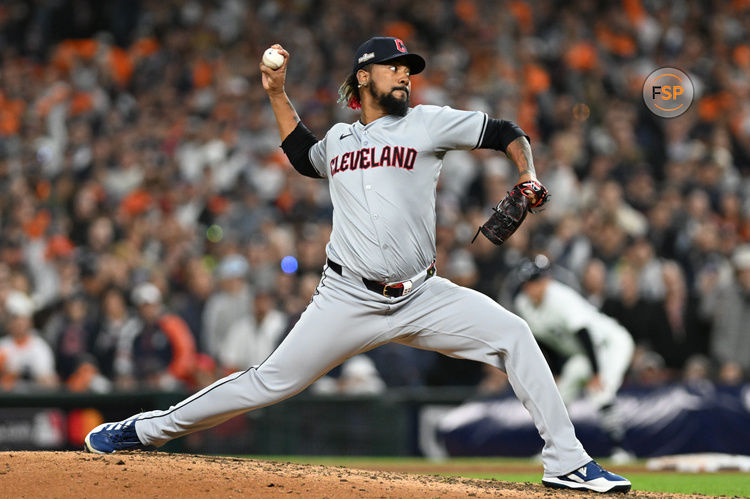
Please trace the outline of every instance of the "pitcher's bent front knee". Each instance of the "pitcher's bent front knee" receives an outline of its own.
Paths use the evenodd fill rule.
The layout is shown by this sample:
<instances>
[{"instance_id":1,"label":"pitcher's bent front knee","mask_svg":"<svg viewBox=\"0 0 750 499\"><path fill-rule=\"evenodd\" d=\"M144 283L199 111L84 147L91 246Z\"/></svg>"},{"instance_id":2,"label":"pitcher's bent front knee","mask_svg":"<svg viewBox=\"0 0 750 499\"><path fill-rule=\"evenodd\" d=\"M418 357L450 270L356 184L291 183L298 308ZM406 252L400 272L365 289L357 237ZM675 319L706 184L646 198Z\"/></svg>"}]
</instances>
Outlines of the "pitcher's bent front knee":
<instances>
[{"instance_id":1,"label":"pitcher's bent front knee","mask_svg":"<svg viewBox=\"0 0 750 499\"><path fill-rule=\"evenodd\" d=\"M513 357L530 347L538 350L538 346L530 329L525 320L513 314L509 314L510 316L505 318L502 326L502 330L498 332L499 339L498 342L503 355Z\"/></svg>"},{"instance_id":2,"label":"pitcher's bent front knee","mask_svg":"<svg viewBox=\"0 0 750 499\"><path fill-rule=\"evenodd\" d=\"M488 316L481 324L477 324L473 336L484 345L484 355L477 359L506 371L506 364L512 360L523 360L524 352L531 350L539 349L527 323L521 318L502 308L501 313Z\"/></svg>"}]
</instances>

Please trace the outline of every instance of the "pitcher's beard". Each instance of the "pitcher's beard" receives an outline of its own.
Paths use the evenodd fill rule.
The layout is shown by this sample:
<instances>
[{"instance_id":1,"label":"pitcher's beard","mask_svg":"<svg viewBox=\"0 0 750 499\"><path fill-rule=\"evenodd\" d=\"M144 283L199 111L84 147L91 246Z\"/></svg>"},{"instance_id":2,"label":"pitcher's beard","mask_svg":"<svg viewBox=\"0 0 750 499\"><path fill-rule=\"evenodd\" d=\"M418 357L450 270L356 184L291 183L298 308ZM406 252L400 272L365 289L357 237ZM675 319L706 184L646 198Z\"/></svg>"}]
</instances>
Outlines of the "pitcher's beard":
<instances>
[{"instance_id":1,"label":"pitcher's beard","mask_svg":"<svg viewBox=\"0 0 750 499\"><path fill-rule=\"evenodd\" d=\"M409 94L405 91L402 90L406 96L402 99L400 99L393 95L394 90L393 89L388 93L380 93L375 90L373 84L368 87L370 93L382 109L389 115L404 116L406 115L409 108Z\"/></svg>"}]
</instances>

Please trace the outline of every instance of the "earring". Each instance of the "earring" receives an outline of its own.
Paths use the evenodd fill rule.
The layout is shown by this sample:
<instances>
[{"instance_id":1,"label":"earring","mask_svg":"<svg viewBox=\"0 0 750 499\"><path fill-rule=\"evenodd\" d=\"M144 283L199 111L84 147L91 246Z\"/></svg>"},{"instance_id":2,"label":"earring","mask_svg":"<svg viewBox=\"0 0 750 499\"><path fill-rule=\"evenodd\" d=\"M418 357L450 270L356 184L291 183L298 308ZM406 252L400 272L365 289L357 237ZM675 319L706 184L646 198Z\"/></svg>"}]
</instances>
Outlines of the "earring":
<instances>
[{"instance_id":1,"label":"earring","mask_svg":"<svg viewBox=\"0 0 750 499\"><path fill-rule=\"evenodd\" d=\"M358 88L361 88L367 86L367 82L363 82L358 84Z\"/></svg>"}]
</instances>

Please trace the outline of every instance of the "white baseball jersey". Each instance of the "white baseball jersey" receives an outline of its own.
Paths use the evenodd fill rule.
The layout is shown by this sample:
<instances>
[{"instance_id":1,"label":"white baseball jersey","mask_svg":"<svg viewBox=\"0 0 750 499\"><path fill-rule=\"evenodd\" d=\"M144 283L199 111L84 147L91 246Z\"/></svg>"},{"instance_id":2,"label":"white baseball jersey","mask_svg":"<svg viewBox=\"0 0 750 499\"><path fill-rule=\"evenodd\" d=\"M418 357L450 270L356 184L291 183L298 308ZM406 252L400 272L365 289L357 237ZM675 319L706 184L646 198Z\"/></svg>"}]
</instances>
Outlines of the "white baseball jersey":
<instances>
[{"instance_id":1,"label":"white baseball jersey","mask_svg":"<svg viewBox=\"0 0 750 499\"><path fill-rule=\"evenodd\" d=\"M568 357L578 354L586 354L584 349L576 334L581 328L587 328L595 351L600 349L616 338L630 335L620 324L610 317L603 314L571 288L555 280L550 280L541 303L536 307L524 293L519 293L515 301L516 309L529 325L535 337L563 356Z\"/></svg>"},{"instance_id":2,"label":"white baseball jersey","mask_svg":"<svg viewBox=\"0 0 750 499\"><path fill-rule=\"evenodd\" d=\"M428 267L435 259L435 192L444 154L451 149L473 149L481 144L488 116L481 112L460 111L447 107L421 105L410 109L406 116L386 116L364 125L359 121L352 124L338 123L331 128L324 138L310 149L309 158L320 175L328 178L333 206L333 230L326 252L330 258L365 278L381 282L405 280Z\"/></svg>"},{"instance_id":3,"label":"white baseball jersey","mask_svg":"<svg viewBox=\"0 0 750 499\"><path fill-rule=\"evenodd\" d=\"M604 407L612 403L621 385L632 358L635 346L630 333L615 320L601 313L591 304L571 288L555 280L550 280L540 304L536 307L524 293L519 293L515 301L516 310L528 323L535 337L556 352L567 358L558 381L558 386L564 401L570 402L579 396L581 388L594 373L590 362L583 346L576 333L583 328L587 329L592 343L598 366L602 389L588 395L589 400L599 407Z\"/></svg>"}]
</instances>

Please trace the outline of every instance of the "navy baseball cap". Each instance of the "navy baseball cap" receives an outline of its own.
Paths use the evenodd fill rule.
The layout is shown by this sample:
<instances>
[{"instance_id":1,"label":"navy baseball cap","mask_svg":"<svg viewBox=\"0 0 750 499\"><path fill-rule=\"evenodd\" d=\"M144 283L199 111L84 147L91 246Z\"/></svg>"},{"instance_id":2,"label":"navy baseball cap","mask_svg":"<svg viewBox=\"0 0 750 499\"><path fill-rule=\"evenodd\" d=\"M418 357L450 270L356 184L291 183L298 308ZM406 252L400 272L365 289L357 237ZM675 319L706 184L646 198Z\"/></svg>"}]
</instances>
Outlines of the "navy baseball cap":
<instances>
[{"instance_id":1,"label":"navy baseball cap","mask_svg":"<svg viewBox=\"0 0 750 499\"><path fill-rule=\"evenodd\" d=\"M364 43L357 49L354 60L354 73L365 66L372 63L380 63L398 58L404 58L410 69L410 74L414 75L423 71L426 64L424 59L420 56L413 53L409 53L403 41L399 38L385 37L373 37Z\"/></svg>"}]
</instances>

